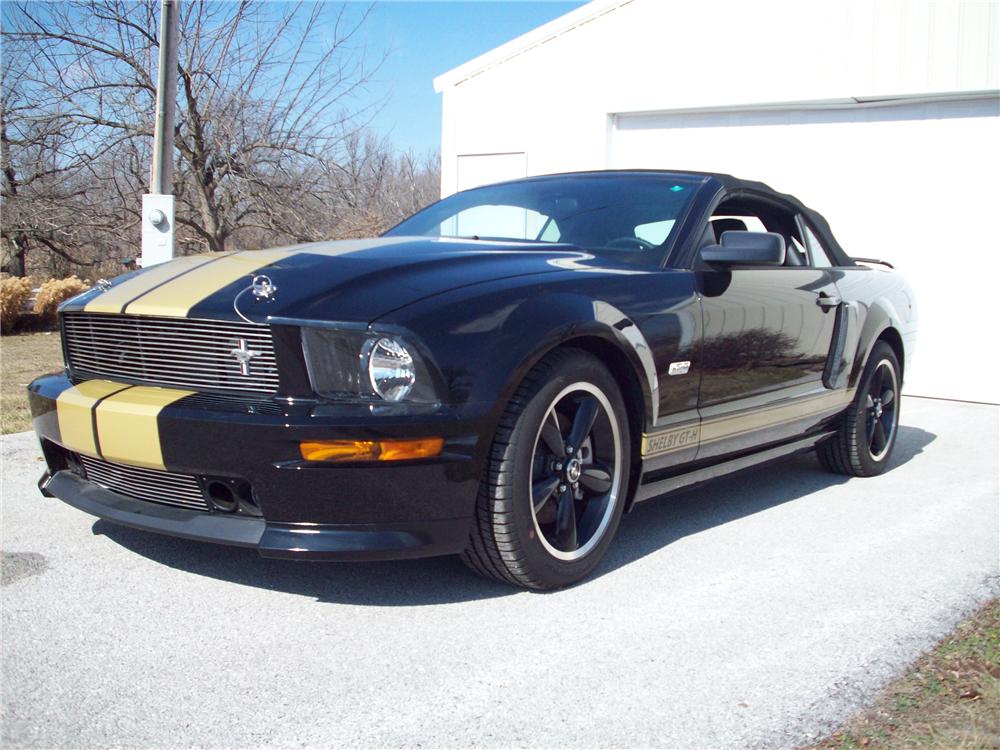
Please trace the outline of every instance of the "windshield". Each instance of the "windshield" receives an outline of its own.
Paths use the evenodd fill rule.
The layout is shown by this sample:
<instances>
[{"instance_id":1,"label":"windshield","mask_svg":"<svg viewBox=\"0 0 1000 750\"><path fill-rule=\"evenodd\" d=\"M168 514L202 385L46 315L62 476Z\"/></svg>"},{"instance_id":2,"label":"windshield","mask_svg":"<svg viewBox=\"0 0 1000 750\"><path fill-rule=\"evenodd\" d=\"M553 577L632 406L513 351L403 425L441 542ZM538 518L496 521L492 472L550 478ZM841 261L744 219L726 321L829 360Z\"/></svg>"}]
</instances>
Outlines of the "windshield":
<instances>
[{"instance_id":1,"label":"windshield","mask_svg":"<svg viewBox=\"0 0 1000 750\"><path fill-rule=\"evenodd\" d=\"M699 183L694 179L672 175L575 175L557 178L545 178L486 186L458 193L428 207L387 232L387 236L424 236L492 240L508 240L574 244L597 255L635 263L657 263L662 254L661 247L669 239Z\"/></svg>"}]
</instances>

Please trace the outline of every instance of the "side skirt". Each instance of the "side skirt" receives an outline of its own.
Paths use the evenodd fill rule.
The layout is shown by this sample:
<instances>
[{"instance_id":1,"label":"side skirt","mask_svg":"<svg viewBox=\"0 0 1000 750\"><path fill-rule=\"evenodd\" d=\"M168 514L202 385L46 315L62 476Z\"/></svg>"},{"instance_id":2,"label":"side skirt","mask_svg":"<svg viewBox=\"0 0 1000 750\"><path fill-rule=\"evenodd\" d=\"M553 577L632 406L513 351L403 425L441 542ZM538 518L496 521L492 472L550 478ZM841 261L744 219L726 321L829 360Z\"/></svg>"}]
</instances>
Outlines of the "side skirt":
<instances>
[{"instance_id":1,"label":"side skirt","mask_svg":"<svg viewBox=\"0 0 1000 750\"><path fill-rule=\"evenodd\" d=\"M722 476L810 450L819 442L836 434L836 430L830 430L761 451L742 456L681 474L650 482L640 484L634 502L652 499L677 490L706 482Z\"/></svg>"}]
</instances>

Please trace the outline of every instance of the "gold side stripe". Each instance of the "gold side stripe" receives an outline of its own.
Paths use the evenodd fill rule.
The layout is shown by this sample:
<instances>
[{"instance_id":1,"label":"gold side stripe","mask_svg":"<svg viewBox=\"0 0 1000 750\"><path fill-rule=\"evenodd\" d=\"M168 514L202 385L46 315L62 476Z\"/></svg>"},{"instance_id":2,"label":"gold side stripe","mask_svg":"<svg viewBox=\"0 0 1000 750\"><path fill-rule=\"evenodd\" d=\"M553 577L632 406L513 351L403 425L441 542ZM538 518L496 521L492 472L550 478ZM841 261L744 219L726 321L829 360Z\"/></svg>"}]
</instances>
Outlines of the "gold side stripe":
<instances>
[{"instance_id":1,"label":"gold side stripe","mask_svg":"<svg viewBox=\"0 0 1000 750\"><path fill-rule=\"evenodd\" d=\"M174 317L186 317L196 304L231 283L245 277L249 286L251 276L265 266L293 255L295 251L278 250L242 251L222 258L213 263L211 269L176 278L150 291L128 306L125 312L131 315L152 315Z\"/></svg>"},{"instance_id":2,"label":"gold side stripe","mask_svg":"<svg viewBox=\"0 0 1000 750\"><path fill-rule=\"evenodd\" d=\"M700 429L698 423L691 423L686 426L652 434L642 434L641 453L643 457L657 456L696 446L699 441Z\"/></svg>"},{"instance_id":3,"label":"gold side stripe","mask_svg":"<svg viewBox=\"0 0 1000 750\"><path fill-rule=\"evenodd\" d=\"M642 457L647 458L663 455L699 444L704 444L742 435L760 429L778 426L814 416L848 405L853 397L853 391L833 391L779 406L765 407L748 413L710 418L700 423L650 434L643 434L641 446Z\"/></svg>"},{"instance_id":4,"label":"gold side stripe","mask_svg":"<svg viewBox=\"0 0 1000 750\"><path fill-rule=\"evenodd\" d=\"M117 284L107 291L99 295L84 307L84 311L90 313L119 313L126 304L151 290L155 287L168 281L179 275L217 259L219 255L200 255L183 257L151 268Z\"/></svg>"},{"instance_id":5,"label":"gold side stripe","mask_svg":"<svg viewBox=\"0 0 1000 750\"><path fill-rule=\"evenodd\" d=\"M737 436L760 429L779 425L817 415L829 410L845 406L850 402L850 396L843 392L831 392L780 406L767 408L749 413L732 416L713 418L702 423L702 442L706 443Z\"/></svg>"},{"instance_id":6,"label":"gold side stripe","mask_svg":"<svg viewBox=\"0 0 1000 750\"><path fill-rule=\"evenodd\" d=\"M108 397L97 406L96 421L101 453L106 460L153 469L165 469L161 450L157 417L164 407L194 393L193 391L137 386Z\"/></svg>"},{"instance_id":7,"label":"gold side stripe","mask_svg":"<svg viewBox=\"0 0 1000 750\"><path fill-rule=\"evenodd\" d=\"M91 380L70 387L60 393L56 402L57 418L61 442L67 449L93 456L98 456L98 449L93 428L92 410L95 404L101 399L129 387L125 384L103 380Z\"/></svg>"}]
</instances>

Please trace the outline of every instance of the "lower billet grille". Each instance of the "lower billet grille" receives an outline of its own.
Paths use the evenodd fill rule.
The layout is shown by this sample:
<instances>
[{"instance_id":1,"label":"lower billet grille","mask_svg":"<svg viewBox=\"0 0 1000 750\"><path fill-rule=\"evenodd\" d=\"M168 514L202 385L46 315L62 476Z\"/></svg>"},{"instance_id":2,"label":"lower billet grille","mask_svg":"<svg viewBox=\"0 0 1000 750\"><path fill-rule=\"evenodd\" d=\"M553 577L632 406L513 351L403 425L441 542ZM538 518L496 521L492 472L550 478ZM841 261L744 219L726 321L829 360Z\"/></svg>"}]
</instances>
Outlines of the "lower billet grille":
<instances>
[{"instance_id":1,"label":"lower billet grille","mask_svg":"<svg viewBox=\"0 0 1000 750\"><path fill-rule=\"evenodd\" d=\"M81 455L79 459L88 480L102 487L122 495L145 501L203 511L209 511L198 480L195 476L159 470L127 466Z\"/></svg>"}]
</instances>

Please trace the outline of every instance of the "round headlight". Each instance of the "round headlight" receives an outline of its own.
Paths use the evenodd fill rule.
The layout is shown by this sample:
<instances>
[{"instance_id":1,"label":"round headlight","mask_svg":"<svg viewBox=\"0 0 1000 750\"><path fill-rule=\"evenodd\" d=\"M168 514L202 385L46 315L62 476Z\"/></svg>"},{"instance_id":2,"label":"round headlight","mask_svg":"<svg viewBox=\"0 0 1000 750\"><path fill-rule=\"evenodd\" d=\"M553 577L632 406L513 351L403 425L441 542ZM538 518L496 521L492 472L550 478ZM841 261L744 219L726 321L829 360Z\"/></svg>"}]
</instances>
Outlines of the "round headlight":
<instances>
[{"instance_id":1,"label":"round headlight","mask_svg":"<svg viewBox=\"0 0 1000 750\"><path fill-rule=\"evenodd\" d=\"M371 348L368 361L368 369L370 382L377 395L388 401L400 401L408 395L413 388L416 378L414 361L407 349L399 342L389 338L379 338Z\"/></svg>"}]
</instances>

